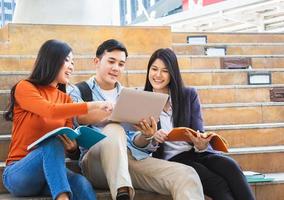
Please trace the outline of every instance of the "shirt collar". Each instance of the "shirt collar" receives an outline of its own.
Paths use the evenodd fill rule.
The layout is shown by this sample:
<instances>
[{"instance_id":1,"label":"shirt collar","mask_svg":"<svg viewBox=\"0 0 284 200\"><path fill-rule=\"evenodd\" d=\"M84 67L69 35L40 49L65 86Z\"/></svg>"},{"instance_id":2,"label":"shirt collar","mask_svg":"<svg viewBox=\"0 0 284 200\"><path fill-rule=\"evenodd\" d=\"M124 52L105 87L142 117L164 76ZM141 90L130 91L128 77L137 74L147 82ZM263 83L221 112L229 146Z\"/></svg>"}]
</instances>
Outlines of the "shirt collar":
<instances>
[{"instance_id":1,"label":"shirt collar","mask_svg":"<svg viewBox=\"0 0 284 200\"><path fill-rule=\"evenodd\" d=\"M101 87L100 87L95 78L95 76L92 76L91 78L86 81L92 90L94 90L98 91L101 96L103 96ZM115 83L115 87L117 91L117 94L121 94L120 93L123 87L118 81Z\"/></svg>"}]
</instances>

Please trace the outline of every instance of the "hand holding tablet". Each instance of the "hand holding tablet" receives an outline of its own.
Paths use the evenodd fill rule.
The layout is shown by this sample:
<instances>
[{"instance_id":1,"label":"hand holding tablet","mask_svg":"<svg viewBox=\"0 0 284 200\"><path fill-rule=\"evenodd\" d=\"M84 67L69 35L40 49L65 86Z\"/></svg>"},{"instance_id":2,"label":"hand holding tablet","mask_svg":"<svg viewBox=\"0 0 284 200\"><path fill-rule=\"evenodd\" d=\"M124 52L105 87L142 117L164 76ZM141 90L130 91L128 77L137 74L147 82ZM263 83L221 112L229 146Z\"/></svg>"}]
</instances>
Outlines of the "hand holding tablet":
<instances>
[{"instance_id":1,"label":"hand holding tablet","mask_svg":"<svg viewBox=\"0 0 284 200\"><path fill-rule=\"evenodd\" d=\"M130 123L137 124L143 119L149 120L152 115L156 121L158 121L163 108L166 103L168 99L168 94L157 93L145 91L126 88L123 88L114 107L113 111L109 119L110 121L121 122L126 122Z\"/></svg>"}]
</instances>

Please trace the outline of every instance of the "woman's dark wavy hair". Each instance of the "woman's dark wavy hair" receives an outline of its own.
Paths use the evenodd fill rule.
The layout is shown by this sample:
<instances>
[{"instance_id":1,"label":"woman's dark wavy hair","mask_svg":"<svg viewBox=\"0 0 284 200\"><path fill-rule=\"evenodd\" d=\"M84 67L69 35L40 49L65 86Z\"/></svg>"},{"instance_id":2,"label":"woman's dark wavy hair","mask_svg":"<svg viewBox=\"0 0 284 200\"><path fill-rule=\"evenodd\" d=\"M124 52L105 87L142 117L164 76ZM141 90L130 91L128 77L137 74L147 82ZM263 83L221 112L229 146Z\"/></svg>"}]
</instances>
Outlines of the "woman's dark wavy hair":
<instances>
[{"instance_id":1,"label":"woman's dark wavy hair","mask_svg":"<svg viewBox=\"0 0 284 200\"><path fill-rule=\"evenodd\" d=\"M70 46L67 43L56 40L47 40L41 47L38 53L34 66L33 70L30 75L26 80L30 82L35 85L39 85L44 86L48 85L54 81L64 63L66 58L72 50ZM8 105L7 110L4 114L4 118L8 121L13 121L13 111L15 103L15 91L17 84L12 87L10 94L10 100ZM58 89L66 93L66 84L58 84Z\"/></svg>"},{"instance_id":2,"label":"woman's dark wavy hair","mask_svg":"<svg viewBox=\"0 0 284 200\"><path fill-rule=\"evenodd\" d=\"M165 65L170 75L169 89L172 103L173 117L173 123L174 127L185 126L186 126L186 114L185 112L187 104L184 100L184 87L183 80L182 80L176 55L175 54L171 49L167 48L163 48L155 51L150 58L147 69L147 76L145 85L144 90L147 91L153 91L153 88L149 80L149 72L152 65L155 61L156 59L160 59Z\"/></svg>"}]
</instances>

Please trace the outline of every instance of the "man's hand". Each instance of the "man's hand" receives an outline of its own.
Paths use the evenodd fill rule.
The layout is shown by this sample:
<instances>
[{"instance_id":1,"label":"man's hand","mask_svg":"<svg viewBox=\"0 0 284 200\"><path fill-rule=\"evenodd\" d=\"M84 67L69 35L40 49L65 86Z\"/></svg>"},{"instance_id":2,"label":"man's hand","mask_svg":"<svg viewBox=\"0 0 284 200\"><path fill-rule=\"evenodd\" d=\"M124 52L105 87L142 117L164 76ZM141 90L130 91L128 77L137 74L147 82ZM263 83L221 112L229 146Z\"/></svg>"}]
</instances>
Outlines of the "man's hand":
<instances>
[{"instance_id":1,"label":"man's hand","mask_svg":"<svg viewBox=\"0 0 284 200\"><path fill-rule=\"evenodd\" d=\"M143 136L148 137L152 137L155 133L157 130L157 124L154 118L155 117L150 117L150 125L145 119L140 122L139 124L133 126L135 127L135 128L141 132Z\"/></svg>"},{"instance_id":2,"label":"man's hand","mask_svg":"<svg viewBox=\"0 0 284 200\"><path fill-rule=\"evenodd\" d=\"M146 138L144 139L150 138L154 139L156 142L161 143L165 142L167 138L168 133L162 129L158 130L157 129L157 124L154 118L152 117L150 117L151 124L149 124L146 120L142 120L138 125L135 125L136 129L140 131L142 133L142 137Z\"/></svg>"}]
</instances>

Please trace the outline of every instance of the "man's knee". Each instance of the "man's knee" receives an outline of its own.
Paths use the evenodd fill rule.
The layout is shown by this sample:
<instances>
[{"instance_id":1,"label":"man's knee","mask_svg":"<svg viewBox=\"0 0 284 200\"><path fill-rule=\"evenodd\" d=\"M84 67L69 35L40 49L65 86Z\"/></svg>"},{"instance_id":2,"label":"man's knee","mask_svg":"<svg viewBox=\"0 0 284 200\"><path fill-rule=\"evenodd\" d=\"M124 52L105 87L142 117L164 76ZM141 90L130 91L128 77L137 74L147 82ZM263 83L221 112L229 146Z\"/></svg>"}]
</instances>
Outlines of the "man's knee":
<instances>
[{"instance_id":1,"label":"man's knee","mask_svg":"<svg viewBox=\"0 0 284 200\"><path fill-rule=\"evenodd\" d=\"M102 131L107 135L107 138L101 142L104 143L111 143L122 142L120 141L126 142L126 134L124 129L120 124L114 123L112 123L105 126Z\"/></svg>"},{"instance_id":2,"label":"man's knee","mask_svg":"<svg viewBox=\"0 0 284 200\"><path fill-rule=\"evenodd\" d=\"M192 167L177 163L176 162L176 167L171 168L174 170L173 173L174 176L173 177L174 184L176 185L177 182L175 181L178 181L180 185L178 186L182 187L182 185L186 187L192 186L201 187L201 182L199 176L196 171Z\"/></svg>"},{"instance_id":3,"label":"man's knee","mask_svg":"<svg viewBox=\"0 0 284 200\"><path fill-rule=\"evenodd\" d=\"M104 132L107 134L114 134L114 132L118 132L120 134L124 133L125 134L124 128L119 124L117 123L111 123L107 124L103 129L103 133Z\"/></svg>"}]
</instances>

